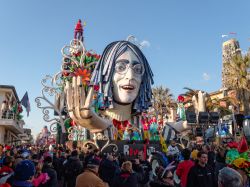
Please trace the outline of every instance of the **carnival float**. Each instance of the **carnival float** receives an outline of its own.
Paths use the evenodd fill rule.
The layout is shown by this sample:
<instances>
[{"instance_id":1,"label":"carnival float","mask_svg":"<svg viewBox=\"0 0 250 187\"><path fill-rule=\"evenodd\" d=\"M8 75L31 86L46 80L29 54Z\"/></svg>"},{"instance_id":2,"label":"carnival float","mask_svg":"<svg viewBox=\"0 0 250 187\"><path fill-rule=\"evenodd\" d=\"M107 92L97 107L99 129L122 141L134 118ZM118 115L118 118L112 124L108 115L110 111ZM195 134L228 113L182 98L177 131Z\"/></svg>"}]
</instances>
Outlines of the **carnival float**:
<instances>
[{"instance_id":1,"label":"carnival float","mask_svg":"<svg viewBox=\"0 0 250 187\"><path fill-rule=\"evenodd\" d=\"M75 27L73 40L61 49L62 57L61 70L53 76L46 76L41 82L43 86L42 92L42 96L36 98L37 107L43 110L43 119L47 122L51 123L49 130L53 134L57 134L57 143L74 142L86 149L98 149L103 153L108 152L121 153L132 158L136 157L139 151L143 151L145 156L153 155L158 162L164 162L163 154L167 151L166 145L170 140L175 139L181 148L188 146L192 137L201 136L203 142L215 137L218 130L219 117L218 113L207 113L205 110L205 93L200 91L198 95L191 98L196 111L190 112L185 111L183 96L178 96L178 118L177 122L168 122L164 121L159 124L156 116L148 112L152 104L152 95L153 73L148 62L141 49L131 35L127 40L116 41L107 45L101 55L97 54L94 50L88 50L85 45L84 34L85 25L79 20ZM40 133L42 141L48 134L44 133ZM197 128L201 128L201 133L197 135ZM224 131L228 132L225 127Z\"/></svg>"}]
</instances>

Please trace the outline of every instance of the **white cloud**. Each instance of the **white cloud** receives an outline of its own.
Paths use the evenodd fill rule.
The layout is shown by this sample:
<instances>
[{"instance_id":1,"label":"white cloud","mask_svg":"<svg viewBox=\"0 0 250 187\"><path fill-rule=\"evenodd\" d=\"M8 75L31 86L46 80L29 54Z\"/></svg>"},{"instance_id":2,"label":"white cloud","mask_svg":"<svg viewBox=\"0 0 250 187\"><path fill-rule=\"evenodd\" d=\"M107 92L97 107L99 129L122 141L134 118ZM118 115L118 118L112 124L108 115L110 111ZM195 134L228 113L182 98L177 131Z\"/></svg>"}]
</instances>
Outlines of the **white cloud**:
<instances>
[{"instance_id":1,"label":"white cloud","mask_svg":"<svg viewBox=\"0 0 250 187\"><path fill-rule=\"evenodd\" d=\"M144 41L140 42L140 46L143 48L144 47L150 47L150 42L146 40L142 40Z\"/></svg>"},{"instance_id":2,"label":"white cloud","mask_svg":"<svg viewBox=\"0 0 250 187\"><path fill-rule=\"evenodd\" d=\"M203 80L207 81L211 79L210 75L207 73L203 73L202 76Z\"/></svg>"},{"instance_id":3,"label":"white cloud","mask_svg":"<svg viewBox=\"0 0 250 187\"><path fill-rule=\"evenodd\" d=\"M145 40L143 40L140 42L135 36L131 35L129 35L126 40L131 42L140 47L141 48L151 47L149 46L151 45L149 41Z\"/></svg>"}]
</instances>

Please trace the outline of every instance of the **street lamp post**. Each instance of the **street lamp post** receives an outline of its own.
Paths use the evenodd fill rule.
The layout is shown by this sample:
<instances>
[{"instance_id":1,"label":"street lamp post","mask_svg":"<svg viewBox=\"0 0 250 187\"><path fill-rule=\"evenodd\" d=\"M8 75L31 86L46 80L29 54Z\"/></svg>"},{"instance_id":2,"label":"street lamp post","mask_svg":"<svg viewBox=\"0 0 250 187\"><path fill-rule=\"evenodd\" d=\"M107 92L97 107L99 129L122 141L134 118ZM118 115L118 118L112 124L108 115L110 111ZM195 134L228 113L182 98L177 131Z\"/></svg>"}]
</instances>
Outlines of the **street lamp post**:
<instances>
[{"instance_id":1,"label":"street lamp post","mask_svg":"<svg viewBox=\"0 0 250 187\"><path fill-rule=\"evenodd\" d=\"M233 135L236 141L236 133L237 127L236 129L237 125L235 118L235 112L234 114L235 110L234 112L234 107L235 106L231 105L229 106L229 110L233 111L232 112L233 127Z\"/></svg>"}]
</instances>

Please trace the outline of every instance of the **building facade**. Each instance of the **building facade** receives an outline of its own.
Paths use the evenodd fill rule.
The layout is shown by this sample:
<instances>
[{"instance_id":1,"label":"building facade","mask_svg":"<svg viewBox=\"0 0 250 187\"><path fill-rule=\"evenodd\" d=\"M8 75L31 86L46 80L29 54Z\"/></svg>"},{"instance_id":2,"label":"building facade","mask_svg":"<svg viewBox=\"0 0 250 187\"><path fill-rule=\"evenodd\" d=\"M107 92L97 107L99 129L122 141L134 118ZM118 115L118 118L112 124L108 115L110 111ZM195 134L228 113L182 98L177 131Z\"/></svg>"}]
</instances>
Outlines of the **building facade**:
<instances>
[{"instance_id":1,"label":"building facade","mask_svg":"<svg viewBox=\"0 0 250 187\"><path fill-rule=\"evenodd\" d=\"M0 85L0 137L0 144L17 145L21 144L21 139L18 134L22 134L25 132L23 131L24 121L22 120L21 109L22 109L19 100L17 93L14 86L4 85Z\"/></svg>"},{"instance_id":2,"label":"building facade","mask_svg":"<svg viewBox=\"0 0 250 187\"><path fill-rule=\"evenodd\" d=\"M25 128L23 129L23 133L18 135L21 140L22 144L34 144L34 140L32 134L31 133L31 129Z\"/></svg>"},{"instance_id":3,"label":"building facade","mask_svg":"<svg viewBox=\"0 0 250 187\"><path fill-rule=\"evenodd\" d=\"M229 73L228 63L230 63L232 59L233 56L238 54L241 55L241 51L239 43L236 39L231 39L229 40L224 42L222 46L222 88L229 88L229 84L228 79Z\"/></svg>"}]
</instances>

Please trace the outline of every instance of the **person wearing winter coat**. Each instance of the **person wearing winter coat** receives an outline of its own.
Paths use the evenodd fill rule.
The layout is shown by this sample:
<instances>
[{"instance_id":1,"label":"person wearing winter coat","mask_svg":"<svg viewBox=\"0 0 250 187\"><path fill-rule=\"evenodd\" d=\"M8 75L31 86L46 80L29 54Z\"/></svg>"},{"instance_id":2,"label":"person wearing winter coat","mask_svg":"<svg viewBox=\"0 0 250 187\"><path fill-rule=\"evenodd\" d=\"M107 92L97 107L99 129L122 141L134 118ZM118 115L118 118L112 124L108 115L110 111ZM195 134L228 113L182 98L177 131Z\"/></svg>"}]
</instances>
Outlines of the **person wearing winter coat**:
<instances>
[{"instance_id":1,"label":"person wearing winter coat","mask_svg":"<svg viewBox=\"0 0 250 187\"><path fill-rule=\"evenodd\" d=\"M150 163L146 158L146 154L145 156L143 151L141 151L138 153L139 165L142 171L142 173L141 171L142 176L141 180L139 180L140 187L147 187L149 183L150 179L152 176L152 168ZM135 166L136 165L133 165L133 170ZM134 170L137 171L139 170Z\"/></svg>"},{"instance_id":2,"label":"person wearing winter coat","mask_svg":"<svg viewBox=\"0 0 250 187\"><path fill-rule=\"evenodd\" d=\"M35 174L35 167L32 161L28 160L24 160L17 164L17 165L15 169L15 172L12 183L10 185L13 187L33 187L31 180Z\"/></svg>"},{"instance_id":3,"label":"person wearing winter coat","mask_svg":"<svg viewBox=\"0 0 250 187\"><path fill-rule=\"evenodd\" d=\"M76 183L75 187L108 187L110 186L106 183L100 178L99 179L98 173L100 162L98 159L94 158L88 160L88 163L86 163L86 167L85 171L81 174L77 176Z\"/></svg>"},{"instance_id":4,"label":"person wearing winter coat","mask_svg":"<svg viewBox=\"0 0 250 187\"><path fill-rule=\"evenodd\" d=\"M177 167L176 171L176 175L180 178L181 187L186 187L187 182L187 178L190 168L194 166L194 163L191 159L190 161L190 156L191 152L187 149L184 149L182 153L183 158L184 156L184 161L180 162Z\"/></svg>"},{"instance_id":5,"label":"person wearing winter coat","mask_svg":"<svg viewBox=\"0 0 250 187\"><path fill-rule=\"evenodd\" d=\"M55 170L52 165L52 158L51 156L47 156L46 158L45 156L44 163L42 170L42 173L47 173L49 177L49 179L46 183L41 186L44 187L57 187L57 174Z\"/></svg>"},{"instance_id":6,"label":"person wearing winter coat","mask_svg":"<svg viewBox=\"0 0 250 187\"><path fill-rule=\"evenodd\" d=\"M82 163L79 158L77 150L73 150L75 151L72 151L71 155L68 160L64 165L64 184L67 187L75 187L76 180L77 176L83 172L83 168Z\"/></svg>"},{"instance_id":7,"label":"person wearing winter coat","mask_svg":"<svg viewBox=\"0 0 250 187\"><path fill-rule=\"evenodd\" d=\"M0 185L6 183L9 178L13 175L14 175L14 172L12 168L14 160L13 157L9 156L8 156L4 158L3 161L3 166L0 170Z\"/></svg>"},{"instance_id":8,"label":"person wearing winter coat","mask_svg":"<svg viewBox=\"0 0 250 187\"><path fill-rule=\"evenodd\" d=\"M34 161L33 159L33 163L35 163L36 172L34 177L32 181L32 182L34 186L35 187L40 187L44 184L46 184L49 179L50 179L47 173L42 173L43 164L40 162L37 163L35 162Z\"/></svg>"},{"instance_id":9,"label":"person wearing winter coat","mask_svg":"<svg viewBox=\"0 0 250 187\"><path fill-rule=\"evenodd\" d=\"M118 161L111 155L109 154L101 161L99 169L99 175L101 179L105 182L107 182L110 186L111 184L113 179L115 175L115 174L119 172L119 168Z\"/></svg>"},{"instance_id":10,"label":"person wearing winter coat","mask_svg":"<svg viewBox=\"0 0 250 187\"><path fill-rule=\"evenodd\" d=\"M217 186L212 168L211 167L207 165L208 157L207 153L200 151L197 155L198 159L198 163L193 166L189 171L187 181L187 187L213 187Z\"/></svg>"},{"instance_id":11,"label":"person wearing winter coat","mask_svg":"<svg viewBox=\"0 0 250 187\"><path fill-rule=\"evenodd\" d=\"M132 167L132 163L129 161L127 161L123 163L121 168L121 172L115 176L113 181L112 183L112 187L138 187L139 185L138 177L136 173L133 171Z\"/></svg>"}]
</instances>

